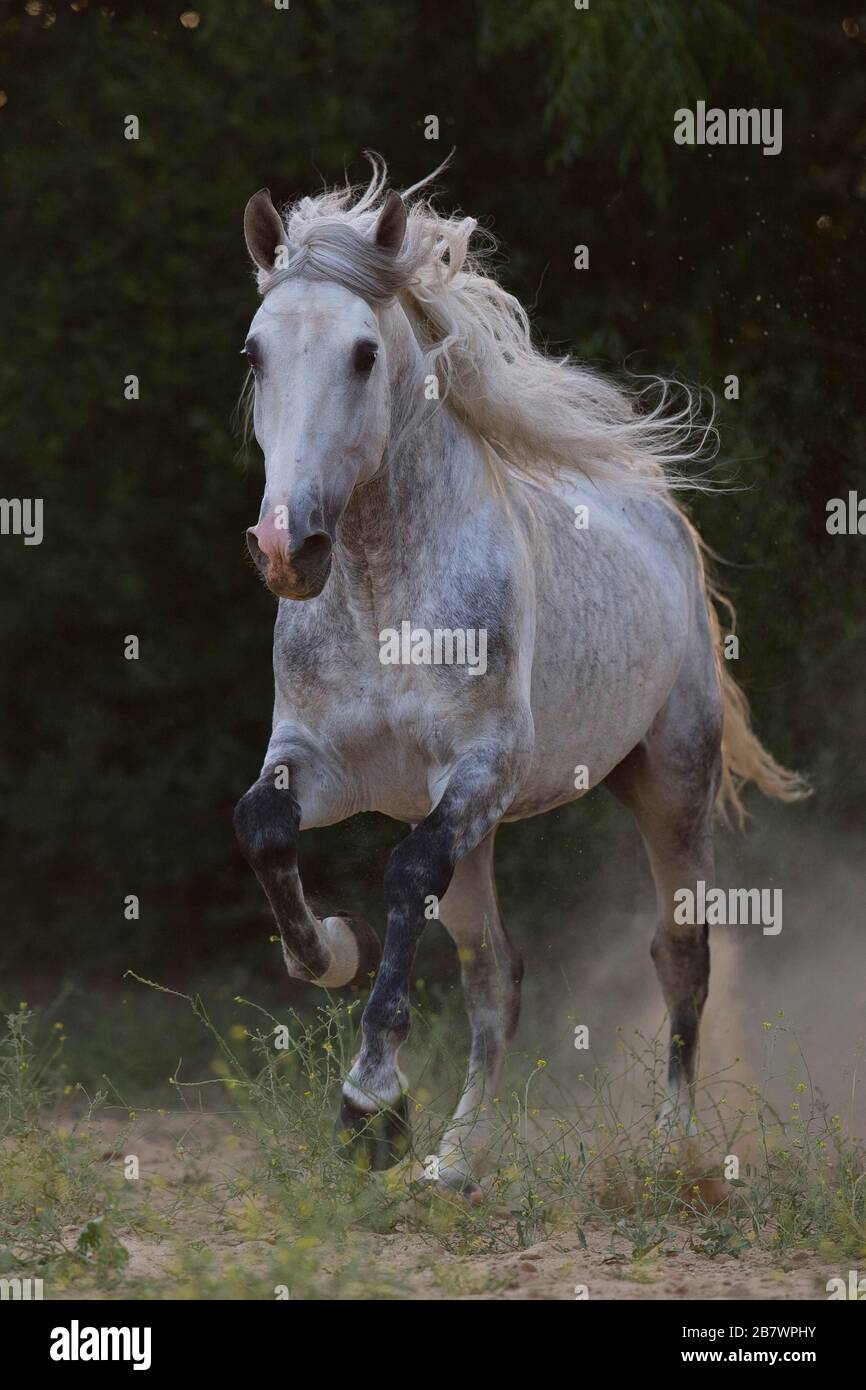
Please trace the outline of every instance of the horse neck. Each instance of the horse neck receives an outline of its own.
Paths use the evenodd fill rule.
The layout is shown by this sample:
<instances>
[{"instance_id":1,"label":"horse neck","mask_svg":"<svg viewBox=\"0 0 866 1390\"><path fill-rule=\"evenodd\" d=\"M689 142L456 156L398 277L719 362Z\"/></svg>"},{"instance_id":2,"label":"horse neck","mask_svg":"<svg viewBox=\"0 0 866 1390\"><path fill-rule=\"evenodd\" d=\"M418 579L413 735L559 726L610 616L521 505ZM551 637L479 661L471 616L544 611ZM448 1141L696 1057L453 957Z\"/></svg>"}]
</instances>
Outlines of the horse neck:
<instances>
[{"instance_id":1,"label":"horse neck","mask_svg":"<svg viewBox=\"0 0 866 1390\"><path fill-rule=\"evenodd\" d=\"M396 305L382 314L392 398L392 433L381 470L372 481L357 487L339 523L334 558L338 590L360 619L375 621L382 604L392 607L410 575L416 580L425 573L425 557L440 556L451 544L474 493L485 486L485 463L478 443L444 403L425 400L425 360L403 309ZM400 424L409 416L408 427Z\"/></svg>"}]
</instances>

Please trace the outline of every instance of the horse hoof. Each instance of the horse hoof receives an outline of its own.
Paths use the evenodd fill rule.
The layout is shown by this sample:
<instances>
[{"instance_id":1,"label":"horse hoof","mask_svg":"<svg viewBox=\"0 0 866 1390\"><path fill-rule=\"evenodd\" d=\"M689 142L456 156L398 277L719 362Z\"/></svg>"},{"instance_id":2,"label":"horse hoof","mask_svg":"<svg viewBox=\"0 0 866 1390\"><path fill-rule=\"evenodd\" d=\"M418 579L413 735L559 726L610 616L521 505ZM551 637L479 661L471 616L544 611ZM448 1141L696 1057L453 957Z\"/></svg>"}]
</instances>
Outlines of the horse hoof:
<instances>
[{"instance_id":1,"label":"horse hoof","mask_svg":"<svg viewBox=\"0 0 866 1390\"><path fill-rule=\"evenodd\" d=\"M437 1185L437 1189L440 1195L450 1200L457 1199L461 1202L471 1207L477 1207L483 1204L485 1200L485 1193L479 1184L468 1174L446 1174L441 1175Z\"/></svg>"},{"instance_id":2,"label":"horse hoof","mask_svg":"<svg viewBox=\"0 0 866 1390\"><path fill-rule=\"evenodd\" d=\"M353 977L348 983L349 987L358 988L368 988L381 962L382 950L380 942L374 931L363 918L339 911L333 915L339 917L353 934L358 950L358 965Z\"/></svg>"},{"instance_id":3,"label":"horse hoof","mask_svg":"<svg viewBox=\"0 0 866 1390\"><path fill-rule=\"evenodd\" d=\"M407 1097L402 1095L393 1107L371 1113L361 1110L343 1097L335 1129L335 1137L338 1150L358 1167L371 1171L384 1171L394 1167L404 1159L410 1147L411 1137Z\"/></svg>"}]
</instances>

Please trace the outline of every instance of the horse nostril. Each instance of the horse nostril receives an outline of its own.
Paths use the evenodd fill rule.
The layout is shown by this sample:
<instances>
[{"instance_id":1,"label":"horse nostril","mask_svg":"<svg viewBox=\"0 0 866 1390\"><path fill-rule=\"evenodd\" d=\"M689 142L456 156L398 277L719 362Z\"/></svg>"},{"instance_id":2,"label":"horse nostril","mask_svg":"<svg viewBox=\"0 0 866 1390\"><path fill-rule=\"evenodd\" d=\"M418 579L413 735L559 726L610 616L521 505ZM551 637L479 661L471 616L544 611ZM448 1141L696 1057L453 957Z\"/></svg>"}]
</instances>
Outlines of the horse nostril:
<instances>
[{"instance_id":1,"label":"horse nostril","mask_svg":"<svg viewBox=\"0 0 866 1390\"><path fill-rule=\"evenodd\" d=\"M246 532L246 538L248 550L250 555L260 572L264 573L268 565L268 558L261 548L259 544L253 528L248 528Z\"/></svg>"},{"instance_id":2,"label":"horse nostril","mask_svg":"<svg viewBox=\"0 0 866 1390\"><path fill-rule=\"evenodd\" d=\"M331 539L326 533L318 532L307 537L299 548L292 554L292 560L295 565L307 569L312 573L316 573L326 563L332 547Z\"/></svg>"}]
</instances>

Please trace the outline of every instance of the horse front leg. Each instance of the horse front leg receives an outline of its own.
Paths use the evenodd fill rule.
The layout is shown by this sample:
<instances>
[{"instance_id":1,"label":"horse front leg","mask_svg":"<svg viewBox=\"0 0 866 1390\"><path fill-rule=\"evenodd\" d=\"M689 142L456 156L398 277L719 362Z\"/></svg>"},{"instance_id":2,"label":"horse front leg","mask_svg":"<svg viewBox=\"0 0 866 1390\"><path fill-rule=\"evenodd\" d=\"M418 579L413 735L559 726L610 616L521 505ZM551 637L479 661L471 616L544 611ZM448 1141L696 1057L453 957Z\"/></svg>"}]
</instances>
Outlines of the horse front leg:
<instances>
[{"instance_id":1,"label":"horse front leg","mask_svg":"<svg viewBox=\"0 0 866 1390\"><path fill-rule=\"evenodd\" d=\"M298 846L301 824L323 824L339 818L343 794L339 768L329 767L326 753L316 750L306 733L288 724L279 724L272 735L261 774L235 807L234 824L239 845L269 899L278 929L287 970L291 977L328 988L367 984L378 965L382 950L374 933L363 919L343 914L318 920L306 904L298 869ZM303 809L295 788L307 787Z\"/></svg>"},{"instance_id":2,"label":"horse front leg","mask_svg":"<svg viewBox=\"0 0 866 1390\"><path fill-rule=\"evenodd\" d=\"M398 1051L410 1032L409 980L412 966L425 921L425 904L431 896L441 902L449 886L456 864L475 849L504 815L515 796L528 764L528 736L485 742L463 755L450 771L442 797L428 815L390 855L384 880L388 919L382 962L362 1020L362 1049L343 1087L342 1105L337 1127L338 1138L359 1162L376 1170L391 1167L405 1155L410 1141L405 1079L398 1067Z\"/></svg>"}]
</instances>

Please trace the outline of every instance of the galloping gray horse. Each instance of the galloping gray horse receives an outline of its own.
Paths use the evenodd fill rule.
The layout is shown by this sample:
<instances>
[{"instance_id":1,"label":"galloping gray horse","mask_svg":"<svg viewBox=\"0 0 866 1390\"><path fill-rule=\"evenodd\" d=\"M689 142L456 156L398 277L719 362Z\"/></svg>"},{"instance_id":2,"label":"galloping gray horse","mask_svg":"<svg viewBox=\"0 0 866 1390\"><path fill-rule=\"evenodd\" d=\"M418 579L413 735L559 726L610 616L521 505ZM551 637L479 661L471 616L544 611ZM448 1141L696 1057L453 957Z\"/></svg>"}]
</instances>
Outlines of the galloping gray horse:
<instances>
[{"instance_id":1,"label":"galloping gray horse","mask_svg":"<svg viewBox=\"0 0 866 1390\"><path fill-rule=\"evenodd\" d=\"M651 951L671 1021L668 1123L690 1125L700 1016L708 991L707 926L676 924L673 893L713 879L713 818L718 802L742 813L740 788L751 779L768 795L790 800L804 794L800 779L774 762L750 729L747 703L720 659L720 633L697 534L673 499L695 457L693 401L673 408L666 385L654 406L571 361L555 360L533 347L526 313L470 252L474 221L440 216L418 189L385 193L385 168L375 161L371 184L301 199L280 217L264 189L246 205L245 234L262 298L244 347L254 378L253 426L266 463L260 521L247 532L249 552L278 604L274 643L275 698L272 731L260 776L235 809L238 840L273 907L289 975L330 989L376 977L363 1017L363 1047L344 1083L339 1132L378 1169L396 1163L408 1144L406 1085L397 1057L410 1028L409 975L425 921L436 912L459 947L471 1043L467 1080L440 1150L441 1180L475 1195L472 1155L484 1144L484 1099L495 1095L505 1050L518 1022L522 962L500 919L492 872L497 824L542 813L604 782L634 813L649 854L657 892L658 921ZM376 810L413 827L390 857L385 876L388 922L383 948L365 921L343 915L317 920L306 904L298 871L299 833Z\"/></svg>"}]
</instances>

